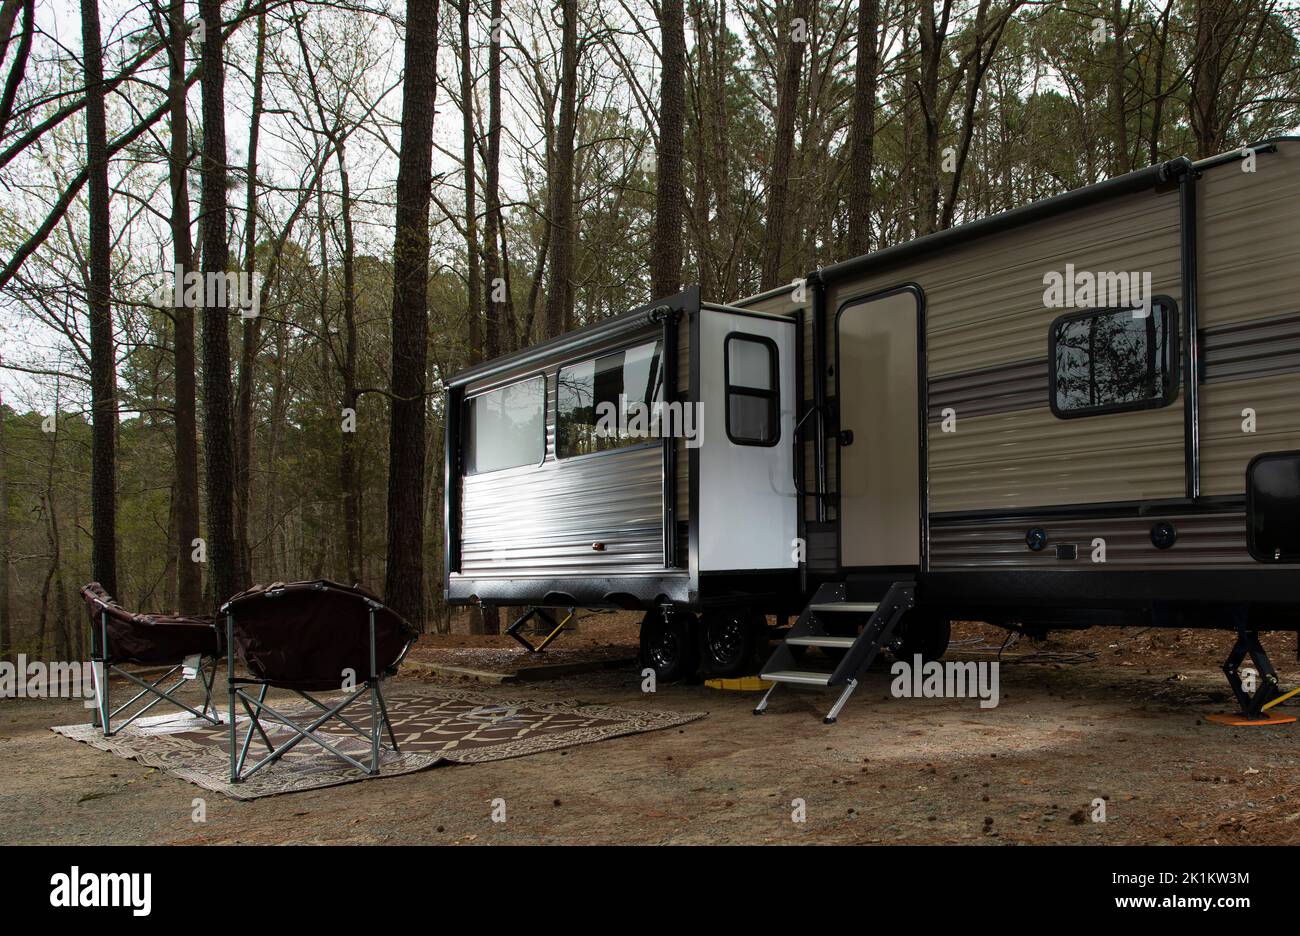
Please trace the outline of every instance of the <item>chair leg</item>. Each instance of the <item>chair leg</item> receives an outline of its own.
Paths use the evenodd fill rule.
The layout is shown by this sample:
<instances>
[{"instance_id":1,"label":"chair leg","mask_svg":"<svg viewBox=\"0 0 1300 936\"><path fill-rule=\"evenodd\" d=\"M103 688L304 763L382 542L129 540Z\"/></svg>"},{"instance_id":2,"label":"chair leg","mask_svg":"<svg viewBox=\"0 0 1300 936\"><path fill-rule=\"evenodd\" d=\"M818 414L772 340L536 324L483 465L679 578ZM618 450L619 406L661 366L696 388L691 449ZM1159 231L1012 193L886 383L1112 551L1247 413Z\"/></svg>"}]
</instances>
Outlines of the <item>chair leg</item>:
<instances>
[{"instance_id":1,"label":"chair leg","mask_svg":"<svg viewBox=\"0 0 1300 936\"><path fill-rule=\"evenodd\" d=\"M108 663L103 661L92 663L96 684L97 722L105 738L112 736Z\"/></svg>"},{"instance_id":2,"label":"chair leg","mask_svg":"<svg viewBox=\"0 0 1300 936\"><path fill-rule=\"evenodd\" d=\"M210 666L205 668L200 661L199 677L204 689L204 702L201 712L201 717L215 725L219 726L221 722L212 699L212 691L214 687L219 664L215 657L210 660ZM211 709L211 715L208 714Z\"/></svg>"},{"instance_id":3,"label":"chair leg","mask_svg":"<svg viewBox=\"0 0 1300 936\"><path fill-rule=\"evenodd\" d=\"M380 743L383 728L380 719L378 700L379 696L378 679L372 679L370 688L371 702L371 762L370 773L376 775L379 771Z\"/></svg>"},{"instance_id":4,"label":"chair leg","mask_svg":"<svg viewBox=\"0 0 1300 936\"><path fill-rule=\"evenodd\" d=\"M400 754L400 750L397 743L391 721L388 714L384 697L382 691L382 686L380 686L378 697L383 723L387 728L394 753Z\"/></svg>"},{"instance_id":5,"label":"chair leg","mask_svg":"<svg viewBox=\"0 0 1300 936\"><path fill-rule=\"evenodd\" d=\"M230 783L238 783L240 780L236 746L236 688L234 680L233 619L229 611L226 616L227 674L229 737Z\"/></svg>"},{"instance_id":6,"label":"chair leg","mask_svg":"<svg viewBox=\"0 0 1300 936\"><path fill-rule=\"evenodd\" d=\"M250 723L240 750L237 767L238 773L242 771L255 729L261 737L269 751L274 751L274 747L262 726L256 710L241 698L241 702L250 719ZM260 690L257 704L259 708L264 702L268 687L263 685Z\"/></svg>"}]
</instances>

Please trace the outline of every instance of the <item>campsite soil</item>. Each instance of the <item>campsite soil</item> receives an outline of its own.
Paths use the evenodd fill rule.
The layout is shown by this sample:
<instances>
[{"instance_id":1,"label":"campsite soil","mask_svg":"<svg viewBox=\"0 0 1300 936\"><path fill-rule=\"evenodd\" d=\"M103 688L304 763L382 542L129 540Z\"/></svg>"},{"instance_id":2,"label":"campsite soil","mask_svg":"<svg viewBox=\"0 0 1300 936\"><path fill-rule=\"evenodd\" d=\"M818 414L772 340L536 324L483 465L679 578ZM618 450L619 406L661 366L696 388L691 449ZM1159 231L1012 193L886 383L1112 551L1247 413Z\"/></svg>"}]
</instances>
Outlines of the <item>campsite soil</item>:
<instances>
[{"instance_id":1,"label":"campsite soil","mask_svg":"<svg viewBox=\"0 0 1300 936\"><path fill-rule=\"evenodd\" d=\"M1005 648L999 707L984 711L972 700L908 700L888 698L889 674L881 667L869 675L834 727L820 724L827 695L782 687L763 719L749 714L757 695L692 685L662 685L654 695L642 695L635 666L499 689L507 694L679 711L708 711L708 717L685 726L494 763L436 768L425 772L246 802L231 801L164 774L52 734L48 726L83 719L80 703L27 700L0 702L0 842L305 843L1044 843L1300 843L1300 725L1251 730L1210 725L1202 716L1231 708L1218 665L1231 637L1214 632L1093 630ZM635 620L623 614L587 618L556 645L572 661L635 647ZM462 665L483 669L507 666L522 655L508 638L453 634L421 640L421 655L455 650ZM978 625L960 625L949 658L992 659L1004 634ZM1293 635L1276 634L1264 639L1287 686L1300 682ZM492 823L490 800L505 798L508 822ZM806 823L791 822L792 799L806 802ZM1107 801L1105 823L1089 818L1096 797ZM206 799L207 822L193 823L194 799ZM398 679L409 684L437 681L410 670Z\"/></svg>"}]
</instances>

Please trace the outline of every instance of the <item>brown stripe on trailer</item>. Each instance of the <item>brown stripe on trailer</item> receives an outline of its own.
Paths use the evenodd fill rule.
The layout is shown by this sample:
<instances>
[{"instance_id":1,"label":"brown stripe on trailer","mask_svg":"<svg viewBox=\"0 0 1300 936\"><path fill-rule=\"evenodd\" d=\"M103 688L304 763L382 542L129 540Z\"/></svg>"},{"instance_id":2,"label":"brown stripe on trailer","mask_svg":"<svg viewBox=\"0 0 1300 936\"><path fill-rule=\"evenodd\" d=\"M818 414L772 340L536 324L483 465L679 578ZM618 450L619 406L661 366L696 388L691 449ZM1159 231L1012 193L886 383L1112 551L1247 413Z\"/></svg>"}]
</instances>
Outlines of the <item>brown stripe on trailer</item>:
<instances>
[{"instance_id":1,"label":"brown stripe on trailer","mask_svg":"<svg viewBox=\"0 0 1300 936\"><path fill-rule=\"evenodd\" d=\"M1012 519L931 517L930 548L931 569L936 571L970 569L1036 569L1083 574L1108 571L1166 569L1224 569L1259 568L1246 551L1245 510L1236 509L1221 513L1183 512L1137 514L1135 509L1122 516L1088 513L1035 516L1031 514ZM1154 524L1170 522L1176 531L1175 545L1163 550L1153 544L1151 535ZM1047 532L1046 548L1033 552L1026 543L1027 530L1037 527ZM1105 540L1105 562L1092 562L1093 543L1098 537ZM1058 559L1056 545L1077 547L1075 559ZM1278 566L1297 570L1300 566Z\"/></svg>"}]
</instances>

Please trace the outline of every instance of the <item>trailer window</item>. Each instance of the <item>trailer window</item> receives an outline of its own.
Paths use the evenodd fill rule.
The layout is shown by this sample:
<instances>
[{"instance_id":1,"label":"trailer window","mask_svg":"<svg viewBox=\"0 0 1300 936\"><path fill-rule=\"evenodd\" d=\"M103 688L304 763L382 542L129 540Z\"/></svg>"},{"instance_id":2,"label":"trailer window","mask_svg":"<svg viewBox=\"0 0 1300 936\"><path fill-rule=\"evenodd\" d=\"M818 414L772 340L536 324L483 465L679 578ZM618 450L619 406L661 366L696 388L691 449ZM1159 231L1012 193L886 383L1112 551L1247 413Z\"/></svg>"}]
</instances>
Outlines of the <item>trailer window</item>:
<instances>
[{"instance_id":1,"label":"trailer window","mask_svg":"<svg viewBox=\"0 0 1300 936\"><path fill-rule=\"evenodd\" d=\"M736 445L774 446L779 438L778 352L774 342L767 338L733 332L725 339L726 429L728 437Z\"/></svg>"},{"instance_id":2,"label":"trailer window","mask_svg":"<svg viewBox=\"0 0 1300 936\"><path fill-rule=\"evenodd\" d=\"M540 463L545 452L545 377L538 376L469 398L465 455L466 474L475 474Z\"/></svg>"},{"instance_id":3,"label":"trailer window","mask_svg":"<svg viewBox=\"0 0 1300 936\"><path fill-rule=\"evenodd\" d=\"M1132 309L1109 309L1067 314L1055 320L1050 335L1050 356L1052 363L1050 400L1052 411L1059 419L1165 406L1173 401L1177 392L1177 354L1176 315L1171 301L1156 300L1147 316Z\"/></svg>"},{"instance_id":4,"label":"trailer window","mask_svg":"<svg viewBox=\"0 0 1300 936\"><path fill-rule=\"evenodd\" d=\"M658 405L663 399L662 342L657 339L579 363L562 367L559 371L557 389L557 457L562 458L609 450L645 442L655 437Z\"/></svg>"}]
</instances>

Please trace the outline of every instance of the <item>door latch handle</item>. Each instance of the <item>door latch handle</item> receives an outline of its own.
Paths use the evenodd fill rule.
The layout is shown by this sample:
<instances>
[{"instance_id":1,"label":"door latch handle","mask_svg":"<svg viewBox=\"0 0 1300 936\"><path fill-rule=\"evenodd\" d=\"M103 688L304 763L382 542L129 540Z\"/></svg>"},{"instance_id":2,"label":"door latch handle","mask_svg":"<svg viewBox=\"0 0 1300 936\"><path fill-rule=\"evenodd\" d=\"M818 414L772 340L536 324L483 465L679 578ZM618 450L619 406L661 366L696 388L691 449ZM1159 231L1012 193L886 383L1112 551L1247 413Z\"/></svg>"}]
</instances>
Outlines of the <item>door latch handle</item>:
<instances>
[{"instance_id":1,"label":"door latch handle","mask_svg":"<svg viewBox=\"0 0 1300 936\"><path fill-rule=\"evenodd\" d=\"M837 443L840 447L847 447L852 445L854 440L854 434L852 430L840 430L836 435Z\"/></svg>"}]
</instances>

